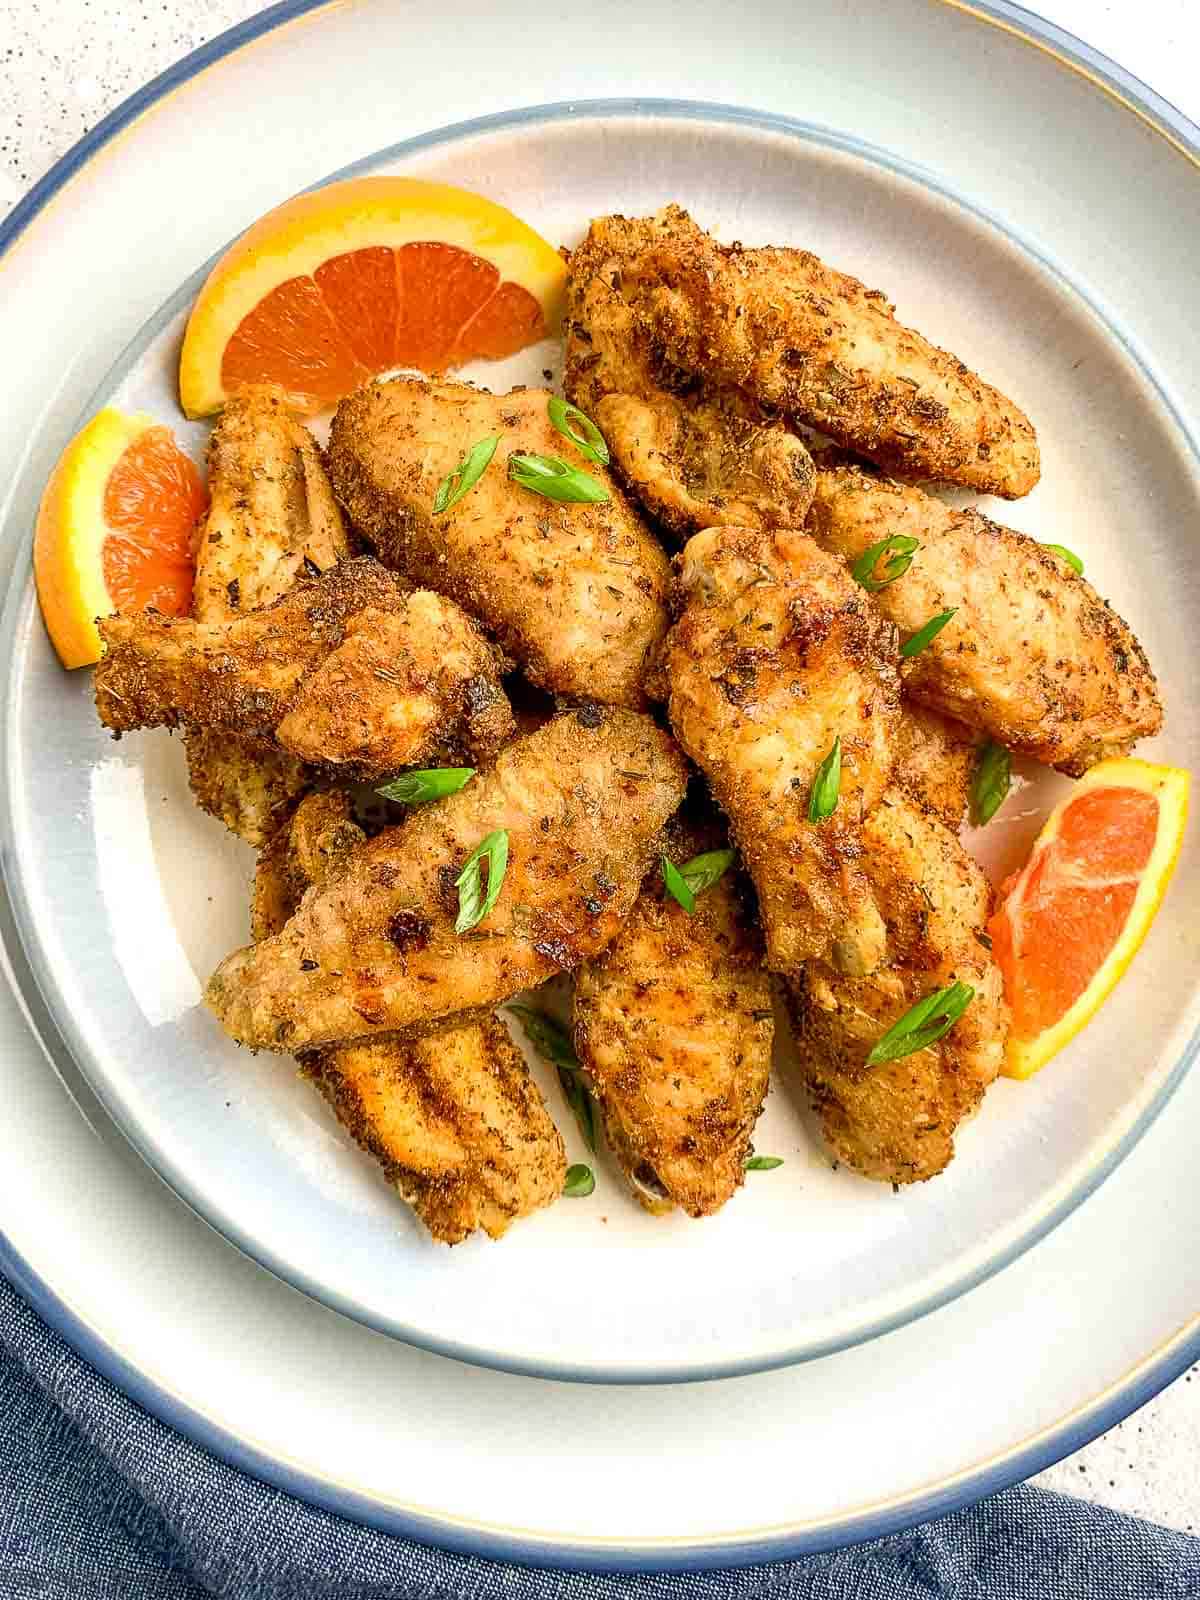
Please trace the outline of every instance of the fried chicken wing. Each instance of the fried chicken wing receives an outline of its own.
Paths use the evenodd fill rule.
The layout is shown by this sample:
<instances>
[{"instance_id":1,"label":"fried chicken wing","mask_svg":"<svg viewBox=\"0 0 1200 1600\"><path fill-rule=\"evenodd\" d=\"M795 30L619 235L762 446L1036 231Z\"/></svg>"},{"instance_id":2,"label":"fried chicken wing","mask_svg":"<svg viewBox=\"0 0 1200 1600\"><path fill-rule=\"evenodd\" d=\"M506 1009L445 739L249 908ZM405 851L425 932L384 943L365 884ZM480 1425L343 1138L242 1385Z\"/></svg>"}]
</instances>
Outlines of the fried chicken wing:
<instances>
[{"instance_id":1,"label":"fried chicken wing","mask_svg":"<svg viewBox=\"0 0 1200 1600\"><path fill-rule=\"evenodd\" d=\"M1001 975L982 937L992 897L985 877L949 830L893 787L864 823L864 864L887 927L887 962L868 978L849 978L822 962L811 962L790 992L799 1061L821 1117L825 1137L837 1158L869 1178L900 1184L924 1180L943 1170L953 1156L955 1128L974 1110L1001 1067L1008 1025ZM866 1057L881 1036L917 1002L957 980L973 986L976 994L961 1017L939 1042L895 1061L868 1067Z\"/></svg>"},{"instance_id":2,"label":"fried chicken wing","mask_svg":"<svg viewBox=\"0 0 1200 1600\"><path fill-rule=\"evenodd\" d=\"M799 419L899 475L938 479L1011 498L1027 494L1038 480L1041 462L1034 428L1022 411L953 356L896 320L884 296L799 249L721 246L677 206L669 206L642 224L652 239L623 265L619 292L671 363L705 380L742 389L759 403Z\"/></svg>"},{"instance_id":3,"label":"fried chicken wing","mask_svg":"<svg viewBox=\"0 0 1200 1600\"><path fill-rule=\"evenodd\" d=\"M677 738L708 779L757 890L770 969L793 974L809 956L830 956L847 971L870 972L882 953L883 929L862 875L860 825L889 782L899 702L896 636L842 566L796 530L769 531L711 528L690 540L679 558L681 613L666 641L665 664L670 719ZM810 791L836 740L840 740L841 778L836 811L823 822L809 821Z\"/></svg>"},{"instance_id":4,"label":"fried chicken wing","mask_svg":"<svg viewBox=\"0 0 1200 1600\"><path fill-rule=\"evenodd\" d=\"M586 461L548 421L548 391L531 389L498 397L461 383L399 379L367 386L341 402L333 422L328 456L333 484L355 527L369 539L385 561L418 582L452 597L480 622L536 684L556 694L637 708L644 704L642 681L648 656L665 632L669 569L666 556L606 470ZM562 457L606 483L612 498L601 504L560 504L519 486L507 476L507 460L515 452ZM432 508L438 488L476 442L500 434L494 460L470 492L448 511L435 517Z\"/></svg>"},{"instance_id":5,"label":"fried chicken wing","mask_svg":"<svg viewBox=\"0 0 1200 1600\"><path fill-rule=\"evenodd\" d=\"M664 824L682 799L687 767L673 742L645 715L587 705L506 746L494 763L456 794L426 807L354 851L337 880L309 894L280 934L226 958L208 984L207 1000L232 1037L256 1048L290 1051L392 1030L419 1032L453 1013L493 1004L595 955L610 942L636 898ZM498 900L478 928L456 935L457 879L469 854L498 829L508 834L508 862Z\"/></svg>"},{"instance_id":6,"label":"fried chicken wing","mask_svg":"<svg viewBox=\"0 0 1200 1600\"><path fill-rule=\"evenodd\" d=\"M894 779L923 810L930 812L954 833L958 831L965 820L979 744L978 737L961 724L905 697L896 731Z\"/></svg>"},{"instance_id":7,"label":"fried chicken wing","mask_svg":"<svg viewBox=\"0 0 1200 1600\"><path fill-rule=\"evenodd\" d=\"M1137 739L1158 732L1163 716L1154 677L1142 648L1126 624L1086 580L1036 540L994 523L975 510L954 510L920 490L847 464L821 468L808 529L822 546L850 563L889 535L910 535L920 546L906 573L874 596L879 609L906 637L943 611L956 607L956 616L903 670L907 694L1019 751L1077 777L1099 760L1127 753Z\"/></svg>"},{"instance_id":8,"label":"fried chicken wing","mask_svg":"<svg viewBox=\"0 0 1200 1600\"><path fill-rule=\"evenodd\" d=\"M422 1039L380 1037L320 1050L304 1057L303 1067L357 1142L379 1162L387 1179L416 1212L435 1240L454 1245L479 1229L498 1240L516 1220L556 1201L562 1192L567 1167L563 1141L522 1058L501 1022L491 1014L456 1023Z\"/></svg>"},{"instance_id":9,"label":"fried chicken wing","mask_svg":"<svg viewBox=\"0 0 1200 1600\"><path fill-rule=\"evenodd\" d=\"M511 713L500 682L501 659L455 603L426 591L407 592L391 573L369 558L358 558L293 588L269 606L223 623L201 623L146 613L111 617L101 624L107 650L94 678L100 720L115 731L180 723L220 730L261 742L273 740L287 752L332 770L370 779L459 748L477 759L488 759L512 731Z\"/></svg>"},{"instance_id":10,"label":"fried chicken wing","mask_svg":"<svg viewBox=\"0 0 1200 1600\"><path fill-rule=\"evenodd\" d=\"M754 401L737 389L701 383L665 362L662 350L618 292L624 266L654 239L653 223L608 216L593 222L583 243L571 254L566 306L564 388L567 397L597 421L624 481L652 515L679 537L713 525L801 527L812 499L814 466L806 446L780 419L768 417Z\"/></svg>"},{"instance_id":11,"label":"fried chicken wing","mask_svg":"<svg viewBox=\"0 0 1200 1600\"><path fill-rule=\"evenodd\" d=\"M598 1100L607 1137L640 1203L655 1214L678 1206L695 1218L716 1213L743 1183L745 1158L767 1088L774 1028L770 981L762 965L761 939L732 871L698 897L692 917L665 891L659 869L652 870L631 913L607 951L583 964L577 977L574 1006L575 1046ZM718 832L676 827L669 833L667 851L677 864L725 843Z\"/></svg>"},{"instance_id":12,"label":"fried chicken wing","mask_svg":"<svg viewBox=\"0 0 1200 1600\"><path fill-rule=\"evenodd\" d=\"M352 543L324 471L316 441L288 411L277 392L265 386L246 386L230 398L210 437L207 459L210 504L198 538L192 615L200 622L221 622L279 599L298 577L326 570L352 553ZM200 806L249 843L263 845L309 784L311 775L301 761L281 751L195 727L184 734L192 792Z\"/></svg>"},{"instance_id":13,"label":"fried chicken wing","mask_svg":"<svg viewBox=\"0 0 1200 1600\"><path fill-rule=\"evenodd\" d=\"M566 1164L562 1140L523 1061L502 1025L492 1015L452 1021L421 1041L385 1036L355 1044L327 1047L301 1058L302 1070L324 1094L338 1118L439 1241L454 1245L479 1229L498 1239L514 1220L554 1201L562 1193ZM256 941L282 931L307 889L333 881L365 836L352 820L350 799L342 790L310 794L259 858L252 912L252 934Z\"/></svg>"}]
</instances>

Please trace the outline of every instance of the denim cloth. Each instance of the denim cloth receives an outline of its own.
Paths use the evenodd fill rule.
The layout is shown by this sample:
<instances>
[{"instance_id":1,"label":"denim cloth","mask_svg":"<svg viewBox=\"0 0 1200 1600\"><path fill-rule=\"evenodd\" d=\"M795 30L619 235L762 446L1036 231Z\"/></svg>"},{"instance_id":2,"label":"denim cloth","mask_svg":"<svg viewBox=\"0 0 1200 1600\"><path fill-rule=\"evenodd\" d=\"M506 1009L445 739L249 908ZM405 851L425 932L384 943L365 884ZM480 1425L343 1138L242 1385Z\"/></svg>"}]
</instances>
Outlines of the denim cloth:
<instances>
[{"instance_id":1,"label":"denim cloth","mask_svg":"<svg viewBox=\"0 0 1200 1600\"><path fill-rule=\"evenodd\" d=\"M0 1600L196 1600L212 1594L238 1600L586 1600L1012 1600L1165 1600L1200 1595L1200 1541L1065 1497L1021 1486L913 1531L826 1555L739 1570L679 1576L592 1576L528 1569L450 1554L357 1526L273 1490L210 1456L148 1415L87 1365L0 1278Z\"/></svg>"}]
</instances>

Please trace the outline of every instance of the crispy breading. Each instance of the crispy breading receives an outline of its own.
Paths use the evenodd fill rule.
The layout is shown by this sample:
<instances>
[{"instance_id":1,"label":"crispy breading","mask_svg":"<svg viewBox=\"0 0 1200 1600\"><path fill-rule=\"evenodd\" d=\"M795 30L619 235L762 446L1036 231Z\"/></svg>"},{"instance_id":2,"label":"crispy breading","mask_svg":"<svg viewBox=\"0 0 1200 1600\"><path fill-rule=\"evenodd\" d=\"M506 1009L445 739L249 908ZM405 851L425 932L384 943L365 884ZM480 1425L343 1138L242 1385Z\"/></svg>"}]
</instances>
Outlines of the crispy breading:
<instances>
[{"instance_id":1,"label":"crispy breading","mask_svg":"<svg viewBox=\"0 0 1200 1600\"><path fill-rule=\"evenodd\" d=\"M422 808L355 851L336 881L310 894L280 934L226 958L208 985L207 1000L232 1037L253 1047L287 1051L389 1031L420 1031L456 1012L492 1005L592 956L609 943L635 900L666 820L680 804L687 768L675 744L648 717L623 710L585 706L514 742L458 793ZM462 936L453 931L460 900L455 883L469 854L498 829L508 833L508 863L497 903L477 928Z\"/></svg>"},{"instance_id":2,"label":"crispy breading","mask_svg":"<svg viewBox=\"0 0 1200 1600\"><path fill-rule=\"evenodd\" d=\"M965 726L905 697L902 701L902 713L896 731L893 778L921 808L932 813L952 831L957 832L965 820L980 739Z\"/></svg>"},{"instance_id":3,"label":"crispy breading","mask_svg":"<svg viewBox=\"0 0 1200 1600\"><path fill-rule=\"evenodd\" d=\"M577 976L574 1006L574 1043L596 1094L608 1139L637 1199L655 1215L678 1206L695 1218L720 1210L744 1180L744 1162L767 1089L774 1029L770 980L762 964L762 940L733 869L698 897L691 916L665 890L660 869L654 867L618 936L604 953L584 963ZM706 850L725 846L721 830L672 826L666 848L677 866Z\"/></svg>"},{"instance_id":4,"label":"crispy breading","mask_svg":"<svg viewBox=\"0 0 1200 1600\"><path fill-rule=\"evenodd\" d=\"M606 469L589 462L549 423L547 390L516 391L499 397L461 383L398 379L366 386L342 401L333 419L328 456L332 482L353 523L387 562L417 582L450 596L474 616L538 685L560 696L635 707L644 705L642 682L647 657L666 630L669 565L665 554ZM612 498L601 504L558 503L520 487L507 476L507 458L515 452L561 457L605 483ZM432 515L438 486L478 441L502 435L491 465L469 493L444 514Z\"/></svg>"},{"instance_id":5,"label":"crispy breading","mask_svg":"<svg viewBox=\"0 0 1200 1600\"><path fill-rule=\"evenodd\" d=\"M701 383L664 361L661 349L617 291L624 265L653 239L653 224L617 217L594 220L584 241L571 253L565 321L564 393L599 425L623 479L653 517L682 538L712 525L801 527L812 499L814 466L806 446L780 419L768 417L754 401L737 389Z\"/></svg>"},{"instance_id":6,"label":"crispy breading","mask_svg":"<svg viewBox=\"0 0 1200 1600\"><path fill-rule=\"evenodd\" d=\"M148 613L112 617L100 625L108 648L94 678L100 720L116 731L166 724L208 727L277 746L324 768L368 779L457 750L486 761L512 731L512 716L500 682L501 657L454 602L426 591L409 592L375 560L360 558L339 564L318 578L298 584L271 605L224 623L200 623Z\"/></svg>"},{"instance_id":7,"label":"crispy breading","mask_svg":"<svg viewBox=\"0 0 1200 1600\"><path fill-rule=\"evenodd\" d=\"M329 790L312 793L301 800L295 811L260 852L257 863L251 907L251 937L256 942L280 932L297 909L304 892L314 884L329 881L343 867L353 849L364 842L366 835L353 819L351 798L345 790Z\"/></svg>"},{"instance_id":8,"label":"crispy breading","mask_svg":"<svg viewBox=\"0 0 1200 1600\"><path fill-rule=\"evenodd\" d=\"M259 848L271 838L312 782L313 773L302 761L280 749L234 736L223 730L187 727L183 734L191 793L199 807L225 824L235 835Z\"/></svg>"},{"instance_id":9,"label":"crispy breading","mask_svg":"<svg viewBox=\"0 0 1200 1600\"><path fill-rule=\"evenodd\" d=\"M837 1158L866 1176L895 1183L919 1182L940 1173L954 1155L954 1129L976 1108L1002 1064L1009 1020L1000 972L983 940L992 894L983 873L948 829L893 787L864 823L865 865L887 928L887 962L868 978L852 979L819 962L811 962L790 993L799 1062L821 1117L825 1137ZM866 1056L883 1034L917 1002L957 980L973 986L976 994L960 1019L939 1042L895 1061L867 1067Z\"/></svg>"},{"instance_id":10,"label":"crispy breading","mask_svg":"<svg viewBox=\"0 0 1200 1600\"><path fill-rule=\"evenodd\" d=\"M887 469L908 477L935 478L1011 498L1027 494L1039 479L1040 457L1033 424L1012 401L968 369L959 359L897 321L885 297L801 249L721 246L674 204L643 222L651 241L623 264L619 291L671 363L710 382L738 387L767 407L803 421Z\"/></svg>"},{"instance_id":11,"label":"crispy breading","mask_svg":"<svg viewBox=\"0 0 1200 1600\"><path fill-rule=\"evenodd\" d=\"M288 410L278 392L267 386L244 386L230 398L215 425L206 453L210 505L198 536L193 611L199 621L220 621L269 604L288 592L297 578L317 575L353 553L352 539L330 487L316 440Z\"/></svg>"},{"instance_id":12,"label":"crispy breading","mask_svg":"<svg viewBox=\"0 0 1200 1600\"><path fill-rule=\"evenodd\" d=\"M554 1201L562 1192L566 1165L563 1144L521 1056L497 1018L488 1016L452 1021L422 1041L386 1036L356 1044L326 1047L303 1058L300 1064L357 1142L378 1160L387 1179L416 1211L435 1239L454 1245L479 1228L498 1239L514 1220ZM252 936L256 941L281 931L307 889L333 881L365 836L351 819L351 801L342 790L310 794L259 858L252 911Z\"/></svg>"},{"instance_id":13,"label":"crispy breading","mask_svg":"<svg viewBox=\"0 0 1200 1600\"><path fill-rule=\"evenodd\" d=\"M846 970L871 971L882 953L883 931L861 869L860 825L889 782L900 703L895 630L881 618L841 563L825 554L803 532L721 528L695 535L679 557L680 614L667 639L665 665L670 721L681 744L707 777L758 893L770 969L787 974L811 956L830 956ZM822 822L808 820L813 779L837 738L841 743L841 782L836 811Z\"/></svg>"},{"instance_id":14,"label":"crispy breading","mask_svg":"<svg viewBox=\"0 0 1200 1600\"><path fill-rule=\"evenodd\" d=\"M1155 679L1145 654L1130 629L1084 577L1032 538L994 523L975 510L954 510L927 493L850 464L822 466L808 529L823 547L851 563L888 535L911 535L921 545L906 573L874 596L879 610L907 637L944 610L957 608L951 622L903 668L906 693L1016 750L1077 777L1098 761L1127 753L1136 740L1159 731L1163 717Z\"/></svg>"},{"instance_id":15,"label":"crispy breading","mask_svg":"<svg viewBox=\"0 0 1200 1600\"><path fill-rule=\"evenodd\" d=\"M357 1142L379 1162L387 1179L411 1206L436 1240L453 1245L479 1229L498 1240L516 1220L556 1201L562 1192L567 1168L563 1141L522 1058L502 1023L491 1014L454 1024L422 1039L377 1038L328 1048L304 1057L303 1067Z\"/></svg>"},{"instance_id":16,"label":"crispy breading","mask_svg":"<svg viewBox=\"0 0 1200 1600\"><path fill-rule=\"evenodd\" d=\"M353 545L324 471L316 441L288 411L277 391L265 386L246 386L231 396L210 437L207 455L209 506L197 540L193 616L200 622L219 622L271 602L287 592L297 576L312 576L351 554ZM248 842L261 846L308 785L312 777L302 763L288 754L201 729L187 729L184 736L192 791L199 805Z\"/></svg>"}]
</instances>

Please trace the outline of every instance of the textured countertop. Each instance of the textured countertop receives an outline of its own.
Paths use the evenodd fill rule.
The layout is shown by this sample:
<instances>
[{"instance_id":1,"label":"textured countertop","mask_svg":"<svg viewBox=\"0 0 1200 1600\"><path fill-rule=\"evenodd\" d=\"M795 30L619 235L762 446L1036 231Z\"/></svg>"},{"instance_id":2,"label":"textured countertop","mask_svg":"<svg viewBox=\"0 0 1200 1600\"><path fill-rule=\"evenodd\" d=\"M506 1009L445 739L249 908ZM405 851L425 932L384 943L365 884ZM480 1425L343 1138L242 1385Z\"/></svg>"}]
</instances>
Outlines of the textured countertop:
<instances>
[{"instance_id":1,"label":"textured countertop","mask_svg":"<svg viewBox=\"0 0 1200 1600\"><path fill-rule=\"evenodd\" d=\"M0 0L0 214L109 109L176 59L230 25L262 9L254 0ZM1037 1482L1189 1531L1200 1531L1200 1368L1193 1369L1146 1407L1083 1450L1040 1475ZM1039 12L1113 57L1194 118L1200 121L1200 7L1195 0L1040 0Z\"/></svg>"}]
</instances>

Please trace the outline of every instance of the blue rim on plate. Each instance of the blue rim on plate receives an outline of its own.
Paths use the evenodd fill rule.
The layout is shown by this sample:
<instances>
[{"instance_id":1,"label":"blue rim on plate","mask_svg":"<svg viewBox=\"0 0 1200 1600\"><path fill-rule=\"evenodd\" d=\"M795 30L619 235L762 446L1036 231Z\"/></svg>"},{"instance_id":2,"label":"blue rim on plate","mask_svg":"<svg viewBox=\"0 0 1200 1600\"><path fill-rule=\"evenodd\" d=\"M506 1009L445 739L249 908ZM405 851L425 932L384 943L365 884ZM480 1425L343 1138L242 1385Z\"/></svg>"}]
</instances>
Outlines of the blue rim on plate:
<instances>
[{"instance_id":1,"label":"blue rim on plate","mask_svg":"<svg viewBox=\"0 0 1200 1600\"><path fill-rule=\"evenodd\" d=\"M86 1327L0 1233L0 1268L50 1324L93 1366L154 1415L241 1470L350 1519L460 1552L539 1566L597 1570L683 1571L784 1559L877 1537L962 1507L1028 1476L1083 1445L1144 1403L1200 1356L1200 1326L1185 1330L1108 1392L1073 1417L984 1467L885 1507L866 1511L821 1528L622 1555L614 1550L524 1538L484 1528L464 1528L437 1518L389 1508L265 1456L152 1382ZM130 97L76 144L0 223L0 255L17 239L57 193L106 143L165 95L236 50L332 0L283 0L197 49ZM1013 4L941 0L955 9L1014 34L1094 83L1200 166L1200 129L1131 74L1058 27ZM801 125L738 108L649 101L621 101L534 108L436 131L396 147L411 150L496 123L609 110L683 116L706 115L799 133ZM1193 1038L1152 1108L1050 1221L980 1276L987 1276L1040 1237L1096 1187L1157 1115L1197 1048ZM22 998L43 1010L28 988ZM930 176L903 168L927 184ZM58 1031L47 1014L50 1036Z\"/></svg>"}]
</instances>

